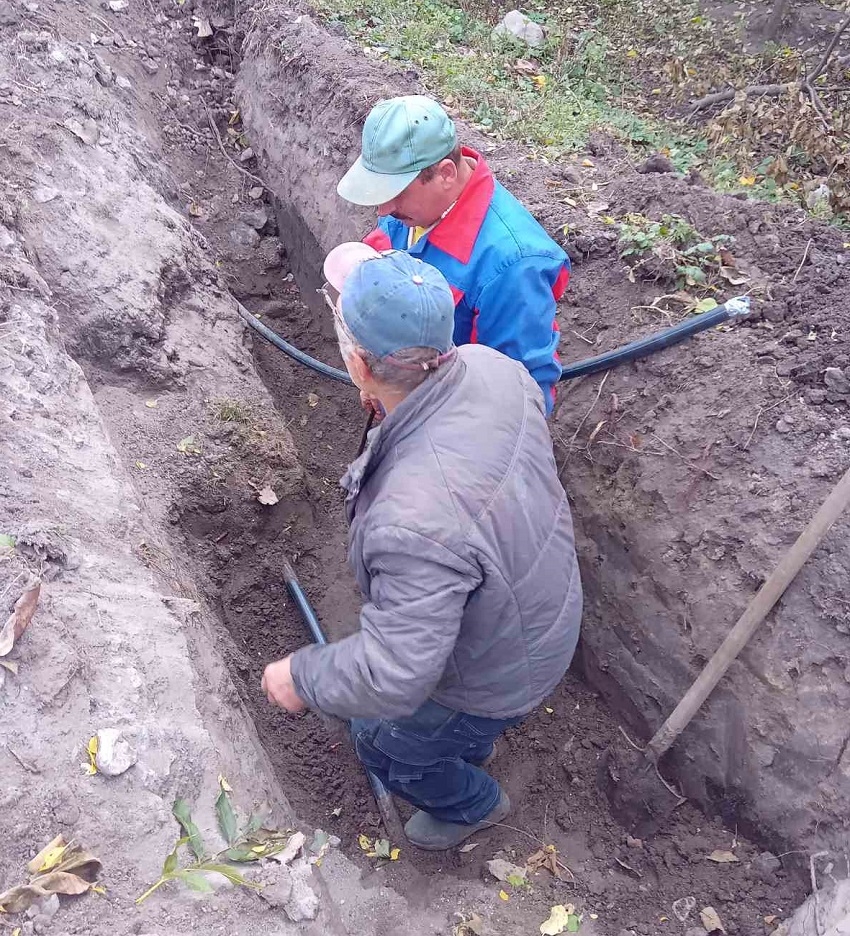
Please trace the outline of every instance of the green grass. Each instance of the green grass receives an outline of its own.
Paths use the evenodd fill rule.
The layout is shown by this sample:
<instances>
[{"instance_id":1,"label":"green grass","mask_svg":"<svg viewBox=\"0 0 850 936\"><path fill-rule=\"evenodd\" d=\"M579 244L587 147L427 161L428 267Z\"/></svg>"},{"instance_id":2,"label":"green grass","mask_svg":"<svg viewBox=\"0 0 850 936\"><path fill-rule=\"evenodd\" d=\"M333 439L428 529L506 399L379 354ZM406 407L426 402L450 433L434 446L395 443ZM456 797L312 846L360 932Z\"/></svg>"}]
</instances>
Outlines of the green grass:
<instances>
[{"instance_id":1,"label":"green grass","mask_svg":"<svg viewBox=\"0 0 850 936\"><path fill-rule=\"evenodd\" d=\"M698 169L712 186L722 192L746 191L749 195L771 201L789 197L799 200L799 185L790 178L781 186L772 175L773 156L759 157L755 166L748 164L750 150L712 139L705 131L662 117L671 94L699 91L702 72L705 88L720 75L726 80L744 83L748 71L788 67L788 50L773 47L754 59L738 55L740 21L719 26L700 14L696 0L668 3L657 0L590 0L571 6L567 0L554 7L546 0L531 0L521 8L547 28L546 47L531 51L523 44L490 35L501 14L482 0L448 0L314 0L324 22L342 24L349 35L373 56L415 65L428 89L467 121L498 140L511 140L529 147L536 156L556 160L583 148L591 132L601 128L623 142L636 157L656 151L664 152L680 172ZM522 60L533 60L539 74L522 73Z\"/></svg>"}]
</instances>

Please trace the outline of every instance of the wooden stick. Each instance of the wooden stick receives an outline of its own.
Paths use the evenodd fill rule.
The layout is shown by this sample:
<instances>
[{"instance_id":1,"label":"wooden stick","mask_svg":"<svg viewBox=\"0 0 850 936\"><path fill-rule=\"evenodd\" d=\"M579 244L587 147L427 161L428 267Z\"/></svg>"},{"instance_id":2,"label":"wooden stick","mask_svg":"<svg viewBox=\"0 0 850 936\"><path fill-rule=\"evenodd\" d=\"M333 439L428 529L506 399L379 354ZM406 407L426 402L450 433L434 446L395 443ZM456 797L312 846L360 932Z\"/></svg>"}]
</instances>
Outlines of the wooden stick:
<instances>
[{"instance_id":1,"label":"wooden stick","mask_svg":"<svg viewBox=\"0 0 850 936\"><path fill-rule=\"evenodd\" d=\"M675 709L647 744L645 753L656 762L669 748L687 726L754 633L832 526L850 503L850 469L848 469L787 553L783 557Z\"/></svg>"}]
</instances>

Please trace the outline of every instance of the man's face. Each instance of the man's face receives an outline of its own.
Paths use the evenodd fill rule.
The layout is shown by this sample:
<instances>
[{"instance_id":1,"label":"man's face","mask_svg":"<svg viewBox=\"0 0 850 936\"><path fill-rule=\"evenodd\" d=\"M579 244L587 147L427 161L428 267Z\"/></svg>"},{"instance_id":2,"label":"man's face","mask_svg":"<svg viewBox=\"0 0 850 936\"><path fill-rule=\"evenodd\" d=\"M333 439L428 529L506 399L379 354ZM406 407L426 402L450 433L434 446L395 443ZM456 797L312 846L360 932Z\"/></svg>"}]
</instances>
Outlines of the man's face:
<instances>
[{"instance_id":1,"label":"man's face","mask_svg":"<svg viewBox=\"0 0 850 936\"><path fill-rule=\"evenodd\" d=\"M392 200L380 205L376 209L378 216L391 216L410 227L428 227L438 221L451 203L453 189L457 179L457 167L449 158L440 163L432 177L427 181L417 178Z\"/></svg>"}]
</instances>

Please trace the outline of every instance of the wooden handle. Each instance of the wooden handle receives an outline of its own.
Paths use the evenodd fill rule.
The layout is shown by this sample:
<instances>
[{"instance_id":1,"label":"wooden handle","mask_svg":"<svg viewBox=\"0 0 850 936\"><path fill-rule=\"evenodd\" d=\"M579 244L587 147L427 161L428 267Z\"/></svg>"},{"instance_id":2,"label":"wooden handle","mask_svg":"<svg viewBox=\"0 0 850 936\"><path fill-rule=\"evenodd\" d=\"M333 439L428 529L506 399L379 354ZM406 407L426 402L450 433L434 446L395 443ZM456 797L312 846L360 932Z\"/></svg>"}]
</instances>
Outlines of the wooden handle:
<instances>
[{"instance_id":1,"label":"wooden handle","mask_svg":"<svg viewBox=\"0 0 850 936\"><path fill-rule=\"evenodd\" d=\"M646 754L656 760L664 754L687 726L756 630L834 523L850 503L850 469L848 469L812 519L760 589L698 677L670 715L646 746Z\"/></svg>"}]
</instances>

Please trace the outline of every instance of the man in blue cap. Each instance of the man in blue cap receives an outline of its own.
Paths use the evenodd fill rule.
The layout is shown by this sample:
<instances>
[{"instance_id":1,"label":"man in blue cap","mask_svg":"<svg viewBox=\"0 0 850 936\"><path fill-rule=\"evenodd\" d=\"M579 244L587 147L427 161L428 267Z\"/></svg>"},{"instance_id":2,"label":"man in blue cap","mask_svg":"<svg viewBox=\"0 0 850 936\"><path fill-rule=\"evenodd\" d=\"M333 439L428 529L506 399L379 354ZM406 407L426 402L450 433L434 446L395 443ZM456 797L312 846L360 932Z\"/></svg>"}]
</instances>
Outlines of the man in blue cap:
<instances>
[{"instance_id":1,"label":"man in blue cap","mask_svg":"<svg viewBox=\"0 0 850 936\"><path fill-rule=\"evenodd\" d=\"M270 701L293 713L309 708L351 721L358 757L394 792L419 808L404 828L410 842L424 849L448 849L508 815L508 796L482 766L493 753L494 740L506 728L519 722L555 688L571 661L578 637L582 598L568 499L559 481L540 392L524 367L486 346L454 346L454 302L449 285L437 269L402 251L374 256L362 253L346 267L340 295L330 299L342 355L355 385L380 402L387 415L343 479L349 523L349 561L364 598L359 632L331 645L307 647L266 667L262 685ZM338 252L326 262L326 273L339 273Z\"/></svg>"},{"instance_id":2,"label":"man in blue cap","mask_svg":"<svg viewBox=\"0 0 850 936\"><path fill-rule=\"evenodd\" d=\"M543 390L547 414L551 412L561 369L558 358L559 329L556 320L556 304L568 285L570 266L567 256L520 203L495 180L482 155L458 143L454 124L440 105L425 96L411 95L380 101L368 115L363 128L361 155L339 183L338 194L354 204L376 208L379 226L364 241L378 250L402 249L438 268L449 282L455 304L454 344L478 343L488 345L523 363Z\"/></svg>"}]
</instances>

